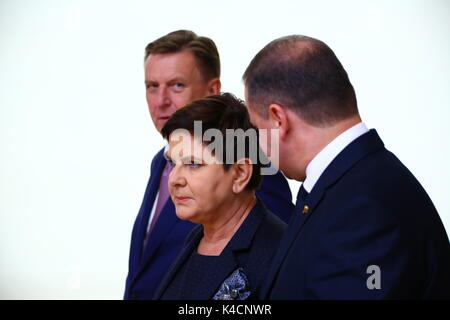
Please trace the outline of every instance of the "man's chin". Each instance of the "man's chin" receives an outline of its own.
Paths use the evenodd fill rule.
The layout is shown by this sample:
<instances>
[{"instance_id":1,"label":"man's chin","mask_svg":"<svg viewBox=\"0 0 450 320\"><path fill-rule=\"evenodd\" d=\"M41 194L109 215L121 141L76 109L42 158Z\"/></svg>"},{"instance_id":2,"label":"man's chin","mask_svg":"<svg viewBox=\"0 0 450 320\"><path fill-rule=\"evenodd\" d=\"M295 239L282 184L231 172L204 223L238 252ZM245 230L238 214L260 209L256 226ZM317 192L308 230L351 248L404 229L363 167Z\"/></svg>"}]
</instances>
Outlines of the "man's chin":
<instances>
[{"instance_id":1,"label":"man's chin","mask_svg":"<svg viewBox=\"0 0 450 320\"><path fill-rule=\"evenodd\" d=\"M286 178L291 179L293 179L293 177L288 173L284 171L280 170Z\"/></svg>"},{"instance_id":2,"label":"man's chin","mask_svg":"<svg viewBox=\"0 0 450 320\"><path fill-rule=\"evenodd\" d=\"M162 128L163 128L166 123L168 119L158 119L155 124L156 129L161 133Z\"/></svg>"},{"instance_id":3,"label":"man's chin","mask_svg":"<svg viewBox=\"0 0 450 320\"><path fill-rule=\"evenodd\" d=\"M298 177L293 173L289 171L286 171L280 168L280 170L286 178L293 180L298 180Z\"/></svg>"}]
</instances>

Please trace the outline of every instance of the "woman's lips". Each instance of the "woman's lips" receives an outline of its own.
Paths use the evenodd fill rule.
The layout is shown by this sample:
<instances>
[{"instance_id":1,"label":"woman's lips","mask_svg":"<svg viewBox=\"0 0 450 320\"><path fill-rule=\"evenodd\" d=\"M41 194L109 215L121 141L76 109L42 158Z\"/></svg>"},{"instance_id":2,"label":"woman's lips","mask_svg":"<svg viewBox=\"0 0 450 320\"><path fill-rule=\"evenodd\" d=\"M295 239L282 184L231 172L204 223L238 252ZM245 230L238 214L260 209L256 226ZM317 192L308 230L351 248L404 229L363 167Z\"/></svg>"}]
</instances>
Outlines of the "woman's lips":
<instances>
[{"instance_id":1,"label":"woman's lips","mask_svg":"<svg viewBox=\"0 0 450 320\"><path fill-rule=\"evenodd\" d=\"M191 199L190 197L180 197L176 196L175 199L176 202L180 203L184 203Z\"/></svg>"}]
</instances>

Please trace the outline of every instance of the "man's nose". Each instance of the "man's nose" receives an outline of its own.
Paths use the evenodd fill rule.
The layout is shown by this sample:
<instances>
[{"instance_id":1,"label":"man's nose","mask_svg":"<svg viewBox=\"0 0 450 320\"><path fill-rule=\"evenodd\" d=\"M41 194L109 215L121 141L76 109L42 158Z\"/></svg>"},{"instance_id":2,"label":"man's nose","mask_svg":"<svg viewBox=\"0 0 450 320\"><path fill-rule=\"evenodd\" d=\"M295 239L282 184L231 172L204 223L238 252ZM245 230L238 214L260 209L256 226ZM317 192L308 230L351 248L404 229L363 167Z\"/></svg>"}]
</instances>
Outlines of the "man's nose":
<instances>
[{"instance_id":1,"label":"man's nose","mask_svg":"<svg viewBox=\"0 0 450 320\"><path fill-rule=\"evenodd\" d=\"M171 102L169 94L167 87L160 87L156 95L155 100L155 106L161 108L170 106Z\"/></svg>"}]
</instances>

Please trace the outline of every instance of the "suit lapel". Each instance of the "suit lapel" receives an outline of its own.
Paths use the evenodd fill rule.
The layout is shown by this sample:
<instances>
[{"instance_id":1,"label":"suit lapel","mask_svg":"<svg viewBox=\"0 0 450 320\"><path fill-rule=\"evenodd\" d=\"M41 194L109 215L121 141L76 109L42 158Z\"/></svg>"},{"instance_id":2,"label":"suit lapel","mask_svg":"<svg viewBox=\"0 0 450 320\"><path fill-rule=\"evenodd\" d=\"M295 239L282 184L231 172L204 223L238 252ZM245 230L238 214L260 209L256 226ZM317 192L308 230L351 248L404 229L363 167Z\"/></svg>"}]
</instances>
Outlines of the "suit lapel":
<instances>
[{"instance_id":1,"label":"suit lapel","mask_svg":"<svg viewBox=\"0 0 450 320\"><path fill-rule=\"evenodd\" d=\"M202 289L204 296L198 297L200 299L206 300L211 299L227 276L231 274L234 270L238 268L238 263L232 250L225 249L219 257L220 261L212 272L205 274L200 285L204 288ZM186 264L192 253L197 250L198 244L203 235L203 227L197 229L196 233L186 245L167 274L159 288L155 296L155 299L160 299L166 290L168 285L171 283L178 272L180 268L186 268Z\"/></svg>"},{"instance_id":2,"label":"suit lapel","mask_svg":"<svg viewBox=\"0 0 450 320\"><path fill-rule=\"evenodd\" d=\"M251 246L255 234L266 213L262 203L258 200L246 219L232 238L223 251L220 257L220 263L217 264L214 272L205 275L204 279L200 285L204 288L204 296L200 299L212 299L226 278L235 270L241 266L238 257L241 253L249 250ZM198 244L203 235L203 227L200 227L189 240L161 285L155 297L156 299L160 299L162 295L169 285L180 268L185 267L187 260L194 251L197 250Z\"/></svg>"},{"instance_id":3,"label":"suit lapel","mask_svg":"<svg viewBox=\"0 0 450 320\"><path fill-rule=\"evenodd\" d=\"M135 254L137 265L142 261L142 255L143 243L146 236L147 229L150 216L155 200L159 187L161 177L166 161L163 155L163 148L155 157L154 163L152 164L150 180L147 187L142 205L140 211L141 220L136 241L137 245Z\"/></svg>"},{"instance_id":4,"label":"suit lapel","mask_svg":"<svg viewBox=\"0 0 450 320\"><path fill-rule=\"evenodd\" d=\"M294 240L299 232L311 215L303 213L302 214L303 208L296 206L293 213L287 229L280 242L280 244L273 259L273 261L267 277L268 281L262 286L260 296L263 299L267 299L273 283L272 279L275 279L277 273L286 254L289 250L292 245ZM305 200L304 204L308 206L308 196Z\"/></svg>"},{"instance_id":5,"label":"suit lapel","mask_svg":"<svg viewBox=\"0 0 450 320\"><path fill-rule=\"evenodd\" d=\"M374 129L373 129L357 138L344 149L329 165L322 174L311 192L310 196L308 198L309 212L313 213L315 209L319 204L327 188L332 185L361 160L371 154L384 148L384 144Z\"/></svg>"},{"instance_id":6,"label":"suit lapel","mask_svg":"<svg viewBox=\"0 0 450 320\"><path fill-rule=\"evenodd\" d=\"M261 290L261 298L267 298L279 270L287 254L293 243L299 236L301 231L313 214L324 197L329 186L333 184L355 165L360 160L370 154L384 148L383 142L379 137L376 131L373 129L368 132L360 136L347 146L330 164L325 170L307 197L304 204L308 206L308 213L303 213L303 208L296 208L295 216L290 223L287 230L280 243L279 249L273 260L272 266L267 278L268 280Z\"/></svg>"},{"instance_id":7,"label":"suit lapel","mask_svg":"<svg viewBox=\"0 0 450 320\"><path fill-rule=\"evenodd\" d=\"M170 269L168 271L165 277L162 281L160 285L158 290L155 295L155 300L159 300L169 284L173 281L174 276L176 275L178 271L186 262L194 250L196 250L198 243L201 238L203 234L201 227L196 228L191 232L195 232L191 239L187 242L185 248L181 252Z\"/></svg>"},{"instance_id":8,"label":"suit lapel","mask_svg":"<svg viewBox=\"0 0 450 320\"><path fill-rule=\"evenodd\" d=\"M175 207L170 197L166 203L162 210L160 215L151 233L150 233L146 249L143 253L141 261L141 268L144 268L146 264L154 254L162 242L167 236L170 232L174 226L179 220L175 212Z\"/></svg>"},{"instance_id":9,"label":"suit lapel","mask_svg":"<svg viewBox=\"0 0 450 320\"><path fill-rule=\"evenodd\" d=\"M221 264L217 266L218 268L213 276L207 283L207 291L210 295L204 299L211 299L217 292L220 288L222 284L230 275L235 270L240 267L245 267L247 261L249 258L244 254L251 249L254 237L267 212L262 202L258 199L248 216L227 245L222 254L221 259ZM244 268L244 273L249 271Z\"/></svg>"}]
</instances>

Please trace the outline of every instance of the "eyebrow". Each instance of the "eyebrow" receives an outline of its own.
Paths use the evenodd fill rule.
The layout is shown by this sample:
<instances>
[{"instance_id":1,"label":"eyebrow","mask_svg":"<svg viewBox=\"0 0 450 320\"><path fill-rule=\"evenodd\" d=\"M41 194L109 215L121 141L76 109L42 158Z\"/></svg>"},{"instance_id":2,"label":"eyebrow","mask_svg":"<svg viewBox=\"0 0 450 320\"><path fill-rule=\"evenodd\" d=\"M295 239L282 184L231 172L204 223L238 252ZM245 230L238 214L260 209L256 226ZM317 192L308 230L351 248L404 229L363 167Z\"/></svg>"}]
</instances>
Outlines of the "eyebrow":
<instances>
[{"instance_id":1,"label":"eyebrow","mask_svg":"<svg viewBox=\"0 0 450 320\"><path fill-rule=\"evenodd\" d=\"M188 79L184 77L177 76L173 78L171 78L165 83L171 83L179 81L179 82L183 82L188 83ZM150 79L151 80L144 80L145 85L146 84L150 84L159 83L158 81Z\"/></svg>"},{"instance_id":2,"label":"eyebrow","mask_svg":"<svg viewBox=\"0 0 450 320\"><path fill-rule=\"evenodd\" d=\"M178 159L182 162L186 160L188 160L192 162L196 162L203 163L203 160L195 157L192 154L191 156L187 156L183 157L180 159ZM174 162L172 158L168 155L166 155L167 160L171 162Z\"/></svg>"},{"instance_id":3,"label":"eyebrow","mask_svg":"<svg viewBox=\"0 0 450 320\"><path fill-rule=\"evenodd\" d=\"M184 82L188 82L188 79L184 77L176 76L178 77L175 77L168 81L171 82L178 82L176 81Z\"/></svg>"}]
</instances>

